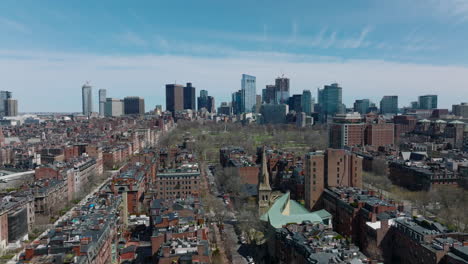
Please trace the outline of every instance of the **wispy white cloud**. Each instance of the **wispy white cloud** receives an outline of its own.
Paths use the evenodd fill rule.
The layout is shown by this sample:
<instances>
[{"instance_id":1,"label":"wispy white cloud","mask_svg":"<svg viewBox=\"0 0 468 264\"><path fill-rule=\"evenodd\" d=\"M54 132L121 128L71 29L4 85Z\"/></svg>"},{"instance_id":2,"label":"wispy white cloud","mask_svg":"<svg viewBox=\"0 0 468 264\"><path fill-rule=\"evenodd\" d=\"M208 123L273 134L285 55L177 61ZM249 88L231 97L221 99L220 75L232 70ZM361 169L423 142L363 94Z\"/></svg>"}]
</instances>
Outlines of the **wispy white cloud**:
<instances>
[{"instance_id":1,"label":"wispy white cloud","mask_svg":"<svg viewBox=\"0 0 468 264\"><path fill-rule=\"evenodd\" d=\"M427 37L418 29L414 29L401 39L399 43L391 42L378 42L373 46L377 49L395 52L410 52L431 51L435 51L441 48L437 43L436 45L436 40L432 37Z\"/></svg>"},{"instance_id":2,"label":"wispy white cloud","mask_svg":"<svg viewBox=\"0 0 468 264\"><path fill-rule=\"evenodd\" d=\"M10 30L21 33L30 33L30 29L26 26L23 24L19 22L8 18L2 17L0 17L0 27L3 27L9 30Z\"/></svg>"},{"instance_id":3,"label":"wispy white cloud","mask_svg":"<svg viewBox=\"0 0 468 264\"><path fill-rule=\"evenodd\" d=\"M118 35L117 36L118 39L122 44L134 46L144 47L148 46L148 41L136 33L131 31L127 31Z\"/></svg>"},{"instance_id":4,"label":"wispy white cloud","mask_svg":"<svg viewBox=\"0 0 468 264\"><path fill-rule=\"evenodd\" d=\"M367 39L366 38L371 31L372 33L373 27L369 26L366 26L361 32L359 36L359 37L352 39L354 38L347 39L343 41L343 48L349 48L354 49L364 47L368 47L370 44L370 42L365 40Z\"/></svg>"},{"instance_id":5,"label":"wispy white cloud","mask_svg":"<svg viewBox=\"0 0 468 264\"><path fill-rule=\"evenodd\" d=\"M336 40L337 32L335 31L333 32L332 32L330 36L327 40L323 40L322 43L319 44L319 46L324 48L328 48L334 45Z\"/></svg>"},{"instance_id":6,"label":"wispy white cloud","mask_svg":"<svg viewBox=\"0 0 468 264\"><path fill-rule=\"evenodd\" d=\"M268 34L268 26L264 25L262 32L257 34L253 33L243 33L220 31L207 31L200 30L199 33L205 35L210 36L210 38L227 40L244 41L253 43L272 44L302 47L321 48L325 49L330 48L349 49L369 46L371 44L366 39L373 28L369 26L362 29L357 37L351 37L344 34L338 34L338 30L334 30L327 27L323 27L315 33L304 33L300 32L300 26L298 22L293 20L291 24L291 31L290 35L278 35Z\"/></svg>"},{"instance_id":7,"label":"wispy white cloud","mask_svg":"<svg viewBox=\"0 0 468 264\"><path fill-rule=\"evenodd\" d=\"M455 22L458 23L468 22L468 0L432 0L428 3L432 3L435 7L441 14L449 17L455 19Z\"/></svg>"},{"instance_id":8,"label":"wispy white cloud","mask_svg":"<svg viewBox=\"0 0 468 264\"><path fill-rule=\"evenodd\" d=\"M299 26L297 22L297 21L294 20L292 23L292 27L291 31L292 31L291 35L291 40L292 42L296 41L298 36Z\"/></svg>"},{"instance_id":9,"label":"wispy white cloud","mask_svg":"<svg viewBox=\"0 0 468 264\"><path fill-rule=\"evenodd\" d=\"M433 51L438 49L438 48L434 43L434 39L425 37L421 35L420 31L418 29L414 29L416 30L411 31L403 40L402 48L406 51Z\"/></svg>"}]
</instances>

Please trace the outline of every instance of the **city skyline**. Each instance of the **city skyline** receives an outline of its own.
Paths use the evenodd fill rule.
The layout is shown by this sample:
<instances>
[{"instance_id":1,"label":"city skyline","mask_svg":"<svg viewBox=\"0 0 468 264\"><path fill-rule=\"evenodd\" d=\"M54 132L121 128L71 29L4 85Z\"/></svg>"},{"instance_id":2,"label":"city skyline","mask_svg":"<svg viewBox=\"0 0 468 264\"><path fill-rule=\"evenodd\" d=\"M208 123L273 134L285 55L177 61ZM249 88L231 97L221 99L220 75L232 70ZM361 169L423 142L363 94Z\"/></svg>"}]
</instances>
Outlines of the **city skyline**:
<instances>
[{"instance_id":1,"label":"city skyline","mask_svg":"<svg viewBox=\"0 0 468 264\"><path fill-rule=\"evenodd\" d=\"M343 101L349 108L356 99L367 97L377 104L383 94L397 94L401 105L407 105L421 94L439 94L439 106L447 108L460 101L455 95L468 85L465 47L468 41L459 33L466 32L468 8L463 1L397 1L386 4L360 0L358 5L347 3L311 3L301 1L293 5L276 1L272 6L257 2L248 6L254 15L241 21L237 19L244 11L241 3L217 3L202 1L196 4L184 3L184 8L178 3L160 3L142 2L140 6L112 5L108 1L88 8L84 3L50 5L28 1L28 9L8 1L0 4L5 13L0 16L0 32L4 32L0 46L0 70L5 73L4 85L22 102L21 112L50 111L79 112L80 102L72 99L80 95L76 87L88 79L96 89L106 89L119 99L128 96L128 89L132 89L132 95L146 98L148 106L164 105L164 85L179 80L189 80L197 84L197 88L208 90L219 102L228 101L231 92L239 89L239 75L246 73L257 77L257 85L260 89L282 74L291 79L291 94L336 82L343 86ZM176 22L166 17L175 9L188 19ZM282 9L282 19L278 20L266 15ZM44 88L49 90L47 98L41 93ZM101 17L97 27L96 22L95 17ZM330 15L336 17L334 21L329 20ZM217 8L221 12L211 12Z\"/></svg>"},{"instance_id":2,"label":"city skyline","mask_svg":"<svg viewBox=\"0 0 468 264\"><path fill-rule=\"evenodd\" d=\"M387 263L468 264L468 52L468 0L257 1L181 0L100 1L0 0L0 69L3 85L0 89L0 264L172 263L235 264L340 263L367 264Z\"/></svg>"}]
</instances>

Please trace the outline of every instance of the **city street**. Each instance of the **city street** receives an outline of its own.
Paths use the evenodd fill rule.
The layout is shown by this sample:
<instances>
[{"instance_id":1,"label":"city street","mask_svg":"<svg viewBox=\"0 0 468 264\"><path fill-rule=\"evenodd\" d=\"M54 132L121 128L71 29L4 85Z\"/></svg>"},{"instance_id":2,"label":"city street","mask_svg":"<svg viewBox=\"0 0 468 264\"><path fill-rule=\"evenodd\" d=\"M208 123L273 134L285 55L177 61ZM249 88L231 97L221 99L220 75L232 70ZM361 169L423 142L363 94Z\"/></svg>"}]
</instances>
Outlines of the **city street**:
<instances>
[{"instance_id":1,"label":"city street","mask_svg":"<svg viewBox=\"0 0 468 264\"><path fill-rule=\"evenodd\" d=\"M224 244L225 251L229 251L232 256L232 264L248 264L247 257L245 254L241 255L242 250L240 250L242 244L239 243L239 240L234 227L235 224L233 220L236 213L231 206L225 207L229 210L231 210L226 221L224 221L224 229L221 234ZM211 170L207 166L205 169L208 181L211 188L211 193L219 200L224 203L224 199L220 196L219 197L219 192L216 185L216 182Z\"/></svg>"}]
</instances>

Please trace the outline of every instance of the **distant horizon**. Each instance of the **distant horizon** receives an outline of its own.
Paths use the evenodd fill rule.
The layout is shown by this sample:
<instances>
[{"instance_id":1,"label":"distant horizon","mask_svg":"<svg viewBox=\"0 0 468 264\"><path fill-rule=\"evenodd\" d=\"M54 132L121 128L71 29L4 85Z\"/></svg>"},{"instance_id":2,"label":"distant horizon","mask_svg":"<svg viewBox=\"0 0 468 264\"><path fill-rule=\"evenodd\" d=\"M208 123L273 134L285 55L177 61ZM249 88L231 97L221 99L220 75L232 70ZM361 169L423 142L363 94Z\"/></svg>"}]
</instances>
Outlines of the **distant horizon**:
<instances>
[{"instance_id":1,"label":"distant horizon","mask_svg":"<svg viewBox=\"0 0 468 264\"><path fill-rule=\"evenodd\" d=\"M230 100L231 94L240 89L241 73L257 77L257 95L267 85L283 74L291 80L291 94L301 93L306 88L317 98L316 88L336 82L343 88L343 103L349 108L356 99L369 99L377 104L384 95L399 95L399 108L408 104L422 94L438 94L440 108L448 108L468 99L459 97L468 87L468 54L465 50L468 45L468 2L456 0L375 1L361 0L357 3L332 1L321 3L299 0L294 3L274 0L267 3L242 0L234 2L222 2L207 0L192 2L187 1L122 3L106 0L97 3L89 1L67 2L25 0L20 3L13 1L0 1L0 33L0 70L3 74L1 90L12 91L21 112L78 112L81 108L81 86L89 80L94 89L94 107L97 108L97 89L106 89L109 97L139 96L145 99L147 111L156 105L165 105L164 85L176 81L180 83L192 82L198 91L203 88L216 98L216 104ZM272 15L281 13L281 17Z\"/></svg>"}]
</instances>

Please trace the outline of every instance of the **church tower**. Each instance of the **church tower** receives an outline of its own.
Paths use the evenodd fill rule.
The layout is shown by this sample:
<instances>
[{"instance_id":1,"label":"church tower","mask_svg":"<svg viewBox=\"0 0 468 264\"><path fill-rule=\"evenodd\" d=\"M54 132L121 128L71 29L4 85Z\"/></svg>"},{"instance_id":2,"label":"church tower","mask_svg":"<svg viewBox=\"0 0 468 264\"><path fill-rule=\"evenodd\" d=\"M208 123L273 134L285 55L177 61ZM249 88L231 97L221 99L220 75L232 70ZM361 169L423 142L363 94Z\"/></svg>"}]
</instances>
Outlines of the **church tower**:
<instances>
[{"instance_id":1,"label":"church tower","mask_svg":"<svg viewBox=\"0 0 468 264\"><path fill-rule=\"evenodd\" d=\"M259 172L258 198L258 202L259 212L260 216L267 212L269 208L270 204L272 190L270 186L269 179L269 175L267 165L267 163L265 147L263 147L262 158L262 162L261 169Z\"/></svg>"}]
</instances>

